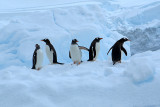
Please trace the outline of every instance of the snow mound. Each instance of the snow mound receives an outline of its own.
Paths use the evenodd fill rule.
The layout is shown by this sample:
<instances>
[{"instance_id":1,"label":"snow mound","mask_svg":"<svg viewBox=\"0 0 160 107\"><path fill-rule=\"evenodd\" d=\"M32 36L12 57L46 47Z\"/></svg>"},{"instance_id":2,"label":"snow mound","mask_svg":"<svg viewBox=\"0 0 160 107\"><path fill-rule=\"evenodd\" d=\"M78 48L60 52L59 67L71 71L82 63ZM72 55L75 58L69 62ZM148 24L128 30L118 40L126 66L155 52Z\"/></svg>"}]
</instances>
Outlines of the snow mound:
<instances>
[{"instance_id":1,"label":"snow mound","mask_svg":"<svg viewBox=\"0 0 160 107\"><path fill-rule=\"evenodd\" d=\"M110 61L106 61L84 62L79 65L66 64L62 65L47 65L43 67L40 71L33 70L24 66L11 66L0 71L0 97L0 105L3 107L50 107L112 107L134 107L132 106L143 107L150 106L154 105L158 107L159 103L160 95L158 97L160 86L156 84L160 84L160 74L159 61L160 57L152 57L159 54L160 50L155 52L151 52L151 51L139 54L131 57L131 62L124 61L120 64L113 66ZM149 83L145 82L140 87L139 84L134 84L128 79L133 79L136 81L140 82L145 80L149 80L149 78L153 77L154 71L151 64L150 60L145 57L153 58L154 64L156 61L156 74L153 81ZM124 77L124 69L128 66L127 73ZM141 71L142 67L144 67L145 72ZM142 64L139 62L144 62L146 63ZM136 77L132 78L134 74ZM133 69L136 67L138 69Z\"/></svg>"},{"instance_id":2,"label":"snow mound","mask_svg":"<svg viewBox=\"0 0 160 107\"><path fill-rule=\"evenodd\" d=\"M135 56L131 57L130 62L126 68L124 74L126 75L133 80L133 82L137 83L141 83L152 80L154 76L155 70L154 64L151 58L145 57L143 56L148 54L150 53L146 52L142 54L133 55Z\"/></svg>"}]
</instances>

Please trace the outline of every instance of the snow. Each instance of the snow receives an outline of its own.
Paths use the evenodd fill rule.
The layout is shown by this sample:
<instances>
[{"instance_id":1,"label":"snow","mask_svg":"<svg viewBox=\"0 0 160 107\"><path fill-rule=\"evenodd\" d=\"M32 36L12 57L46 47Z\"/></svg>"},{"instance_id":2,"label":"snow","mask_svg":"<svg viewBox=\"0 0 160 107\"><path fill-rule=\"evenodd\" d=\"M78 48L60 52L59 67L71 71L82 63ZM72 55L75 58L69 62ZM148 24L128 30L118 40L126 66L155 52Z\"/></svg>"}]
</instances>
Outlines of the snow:
<instances>
[{"instance_id":1,"label":"snow","mask_svg":"<svg viewBox=\"0 0 160 107\"><path fill-rule=\"evenodd\" d=\"M48 0L44 2L43 0L29 0L25 1L17 0L0 0L0 82L0 105L3 107L160 107L160 98L159 94L160 86L160 55L160 31L159 27L160 23L159 8L160 1L158 0L109 0L89 0L85 1L79 0L73 1L75 0ZM88 51L82 51L82 57L83 63L77 66L72 64L73 63L69 56L69 50L72 39L76 38L79 42L78 44L81 46L89 47L95 37L100 37L104 39L100 41L100 50L98 58L95 62L87 62L88 58ZM107 57L107 52L114 43L122 37L128 37L132 41L124 43L124 46L129 56L122 55L122 63L113 65L111 59L111 52ZM56 50L59 62L66 63L63 65L50 65L45 52L45 44L39 40L49 38ZM31 69L32 65L32 58L35 47L35 44L39 44L44 54L44 59L43 68L39 71Z\"/></svg>"},{"instance_id":2,"label":"snow","mask_svg":"<svg viewBox=\"0 0 160 107\"><path fill-rule=\"evenodd\" d=\"M131 61L124 61L120 64L113 66L111 61L106 61L86 62L86 61L79 65L73 65L69 64L61 65L47 65L43 67L40 71L32 70L24 66L12 66L2 70L0 72L1 77L0 78L1 81L0 86L2 87L0 90L1 98L0 103L2 107L16 105L16 107L20 107L22 106L27 107L34 106L45 107L43 106L52 107L78 107L87 106L102 107L111 106L115 107L119 106L121 107L136 106L142 107L149 106L153 106L157 107L160 105L159 100L160 100L159 93L160 86L158 85L160 82L160 71L159 64L160 57L156 58L152 56L159 54L160 50L153 52L145 52L131 58L135 58L135 62ZM142 60L140 59L146 59L148 58L153 58L152 61L157 63L154 68L148 70L147 68L151 68L150 62L144 62L143 61L144 65L137 62ZM128 74L135 74L139 77L130 77L130 75L126 75L126 68L129 69ZM131 79L135 79L135 81L131 81ZM141 70L139 70L143 67L146 67ZM138 64L142 65L141 68ZM134 69L135 73L132 73ZM149 79L151 75L152 79Z\"/></svg>"},{"instance_id":3,"label":"snow","mask_svg":"<svg viewBox=\"0 0 160 107\"><path fill-rule=\"evenodd\" d=\"M152 79L154 75L155 71L154 63L153 62L151 57L146 57L149 53L147 52L145 53L144 53L141 55L133 55L135 56L131 57L130 62L126 69L125 75L128 75L133 81L138 83L139 81L139 83L142 82ZM145 54L145 58L144 56Z\"/></svg>"}]
</instances>

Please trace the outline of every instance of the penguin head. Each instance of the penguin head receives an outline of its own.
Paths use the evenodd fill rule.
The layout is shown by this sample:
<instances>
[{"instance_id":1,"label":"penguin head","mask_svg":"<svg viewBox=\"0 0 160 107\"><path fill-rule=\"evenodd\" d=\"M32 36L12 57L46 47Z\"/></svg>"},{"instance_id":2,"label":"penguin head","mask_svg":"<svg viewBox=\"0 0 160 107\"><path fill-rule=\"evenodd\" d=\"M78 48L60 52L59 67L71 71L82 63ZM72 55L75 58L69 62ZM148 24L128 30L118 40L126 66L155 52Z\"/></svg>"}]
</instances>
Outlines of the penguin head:
<instances>
[{"instance_id":1,"label":"penguin head","mask_svg":"<svg viewBox=\"0 0 160 107\"><path fill-rule=\"evenodd\" d=\"M73 39L71 44L77 44L77 42L80 42L76 39Z\"/></svg>"},{"instance_id":2,"label":"penguin head","mask_svg":"<svg viewBox=\"0 0 160 107\"><path fill-rule=\"evenodd\" d=\"M123 43L127 41L131 41L127 38L122 38L118 41L122 43Z\"/></svg>"},{"instance_id":3,"label":"penguin head","mask_svg":"<svg viewBox=\"0 0 160 107\"><path fill-rule=\"evenodd\" d=\"M96 40L94 41L98 42L102 39L104 38L100 38L98 37L94 39Z\"/></svg>"},{"instance_id":4,"label":"penguin head","mask_svg":"<svg viewBox=\"0 0 160 107\"><path fill-rule=\"evenodd\" d=\"M49 39L45 38L45 39L40 40L44 42L47 44L51 44L50 43Z\"/></svg>"},{"instance_id":5,"label":"penguin head","mask_svg":"<svg viewBox=\"0 0 160 107\"><path fill-rule=\"evenodd\" d=\"M37 44L35 45L36 49L40 49L40 45Z\"/></svg>"}]
</instances>

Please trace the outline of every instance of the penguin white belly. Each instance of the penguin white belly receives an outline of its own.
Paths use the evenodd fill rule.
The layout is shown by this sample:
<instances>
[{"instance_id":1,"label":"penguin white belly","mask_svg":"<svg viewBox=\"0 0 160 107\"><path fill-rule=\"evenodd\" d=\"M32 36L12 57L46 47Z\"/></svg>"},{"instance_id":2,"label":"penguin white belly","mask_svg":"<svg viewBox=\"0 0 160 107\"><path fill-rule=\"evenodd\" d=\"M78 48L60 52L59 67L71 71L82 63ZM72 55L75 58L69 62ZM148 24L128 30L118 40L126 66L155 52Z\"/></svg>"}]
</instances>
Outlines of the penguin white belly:
<instances>
[{"instance_id":1,"label":"penguin white belly","mask_svg":"<svg viewBox=\"0 0 160 107\"><path fill-rule=\"evenodd\" d=\"M43 53L41 49L37 50L37 61L35 67L36 69L40 69L42 67L43 59Z\"/></svg>"},{"instance_id":2,"label":"penguin white belly","mask_svg":"<svg viewBox=\"0 0 160 107\"><path fill-rule=\"evenodd\" d=\"M53 63L53 50L50 51L50 48L47 44L46 47L46 53L49 60L52 65Z\"/></svg>"},{"instance_id":3,"label":"penguin white belly","mask_svg":"<svg viewBox=\"0 0 160 107\"><path fill-rule=\"evenodd\" d=\"M81 51L78 46L79 45L71 45L70 48L70 52L72 61L75 62L81 62L81 59L82 55Z\"/></svg>"},{"instance_id":4,"label":"penguin white belly","mask_svg":"<svg viewBox=\"0 0 160 107\"><path fill-rule=\"evenodd\" d=\"M100 42L97 42L95 48L96 52L96 56L95 56L94 60L96 60L99 54L100 48Z\"/></svg>"}]
</instances>

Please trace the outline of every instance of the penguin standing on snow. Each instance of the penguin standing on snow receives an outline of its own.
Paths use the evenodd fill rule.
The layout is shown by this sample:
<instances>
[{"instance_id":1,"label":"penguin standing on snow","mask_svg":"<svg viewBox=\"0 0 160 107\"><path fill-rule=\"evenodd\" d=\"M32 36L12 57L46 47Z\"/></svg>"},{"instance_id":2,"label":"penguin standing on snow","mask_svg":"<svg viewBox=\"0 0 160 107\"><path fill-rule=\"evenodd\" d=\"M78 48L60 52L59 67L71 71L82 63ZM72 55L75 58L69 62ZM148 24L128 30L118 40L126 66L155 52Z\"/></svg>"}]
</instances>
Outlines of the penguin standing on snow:
<instances>
[{"instance_id":1,"label":"penguin standing on snow","mask_svg":"<svg viewBox=\"0 0 160 107\"><path fill-rule=\"evenodd\" d=\"M98 37L96 38L92 41L92 42L90 46L89 53L89 60L87 61L95 61L96 60L100 50L100 40L104 38L100 38Z\"/></svg>"},{"instance_id":2,"label":"penguin standing on snow","mask_svg":"<svg viewBox=\"0 0 160 107\"><path fill-rule=\"evenodd\" d=\"M49 39L42 39L44 40L40 40L46 43L46 53L49 60L51 64L64 64L62 63L57 62L57 56L56 51L52 44L50 43Z\"/></svg>"},{"instance_id":3,"label":"penguin standing on snow","mask_svg":"<svg viewBox=\"0 0 160 107\"><path fill-rule=\"evenodd\" d=\"M73 39L71 43L69 54L69 56L72 60L74 63L75 64L80 64L81 62L82 54L81 49L83 49L89 51L89 49L87 49L87 48L82 46L78 46L77 41L78 43L77 39Z\"/></svg>"},{"instance_id":4,"label":"penguin standing on snow","mask_svg":"<svg viewBox=\"0 0 160 107\"><path fill-rule=\"evenodd\" d=\"M36 48L33 54L33 64L32 69L40 70L42 66L43 60L43 54L42 50L41 50L39 45L37 43L35 46Z\"/></svg>"},{"instance_id":5,"label":"penguin standing on snow","mask_svg":"<svg viewBox=\"0 0 160 107\"><path fill-rule=\"evenodd\" d=\"M113 65L117 62L121 63L121 55L122 57L121 53L121 49L125 54L127 57L127 52L123 46L124 42L129 41L130 41L130 40L126 38L122 38L116 42L110 49L107 54L107 56L110 51L112 48L112 57Z\"/></svg>"}]
</instances>

